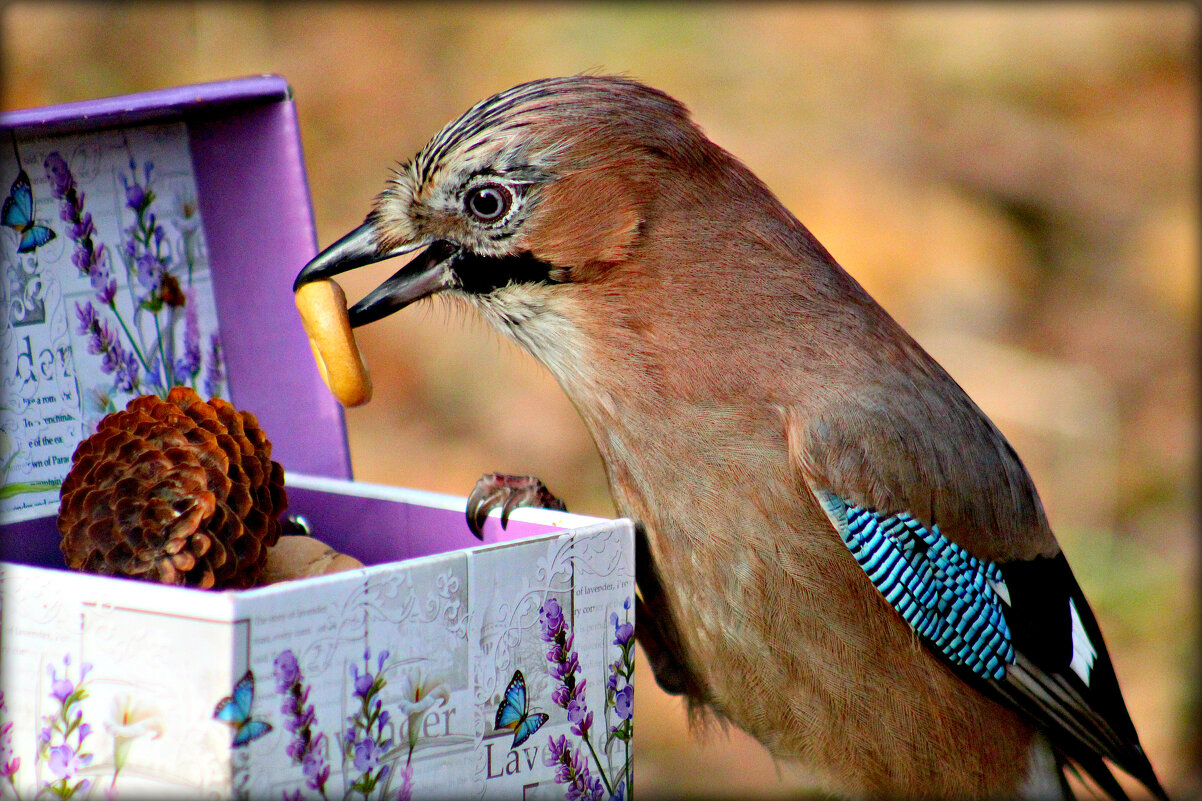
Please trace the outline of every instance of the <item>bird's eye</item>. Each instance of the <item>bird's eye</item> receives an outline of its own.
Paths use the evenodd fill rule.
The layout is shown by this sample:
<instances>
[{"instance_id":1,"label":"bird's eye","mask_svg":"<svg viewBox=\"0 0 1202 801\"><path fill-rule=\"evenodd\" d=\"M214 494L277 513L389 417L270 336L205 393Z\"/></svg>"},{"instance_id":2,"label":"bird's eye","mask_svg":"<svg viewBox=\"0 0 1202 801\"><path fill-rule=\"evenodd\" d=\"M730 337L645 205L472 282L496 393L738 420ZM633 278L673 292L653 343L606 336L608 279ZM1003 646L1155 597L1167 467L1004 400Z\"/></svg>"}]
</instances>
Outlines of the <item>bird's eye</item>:
<instances>
[{"instance_id":1,"label":"bird's eye","mask_svg":"<svg viewBox=\"0 0 1202 801\"><path fill-rule=\"evenodd\" d=\"M499 184L482 184L474 188L468 193L465 199L466 210L477 219L483 222L493 222L499 219L508 211L512 201L512 195L507 188Z\"/></svg>"}]
</instances>

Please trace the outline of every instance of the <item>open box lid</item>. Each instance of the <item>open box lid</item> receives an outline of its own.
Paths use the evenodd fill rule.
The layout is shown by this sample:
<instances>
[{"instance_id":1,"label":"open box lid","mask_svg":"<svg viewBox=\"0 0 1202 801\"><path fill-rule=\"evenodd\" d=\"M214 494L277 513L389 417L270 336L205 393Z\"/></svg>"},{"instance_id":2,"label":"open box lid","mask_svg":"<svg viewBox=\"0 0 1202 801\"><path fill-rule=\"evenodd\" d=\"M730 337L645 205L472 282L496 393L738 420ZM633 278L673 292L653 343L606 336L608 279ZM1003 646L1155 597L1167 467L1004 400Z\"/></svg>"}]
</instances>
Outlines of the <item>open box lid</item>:
<instances>
[{"instance_id":1,"label":"open box lid","mask_svg":"<svg viewBox=\"0 0 1202 801\"><path fill-rule=\"evenodd\" d=\"M58 232L41 250L45 269L70 271L78 283L72 254L82 240L70 226L62 182L53 175L49 153L60 151L86 179L87 165L80 143L148 130L139 142L179 137L191 159L195 194L211 278L212 301L224 359L225 395L237 408L253 412L273 443L273 456L286 470L346 480L352 475L343 412L320 379L292 298L291 285L296 273L316 253L316 238L295 109L286 80L266 75L0 114L0 162L7 161L1 191L13 182L5 208L5 270L36 272L39 247L15 257L12 251L43 226ZM105 175L110 210L126 199L119 182L136 183L145 166L130 152L127 170ZM10 319L0 320L0 347L24 351L26 340ZM94 176L88 188L81 177L79 207L103 208L104 194ZM61 330L79 325L69 294L58 305ZM121 253L111 252L112 272L125 278ZM27 356L31 377L38 352L34 347ZM27 175L33 190L19 188L20 172ZM78 336L74 338L75 359L85 358ZM130 212L123 207L113 218L127 223ZM2 523L30 517L0 514ZM110 252L122 247L119 243L109 236ZM41 517L54 514L57 506L50 504ZM8 396L16 391L11 384L0 388Z\"/></svg>"}]
</instances>

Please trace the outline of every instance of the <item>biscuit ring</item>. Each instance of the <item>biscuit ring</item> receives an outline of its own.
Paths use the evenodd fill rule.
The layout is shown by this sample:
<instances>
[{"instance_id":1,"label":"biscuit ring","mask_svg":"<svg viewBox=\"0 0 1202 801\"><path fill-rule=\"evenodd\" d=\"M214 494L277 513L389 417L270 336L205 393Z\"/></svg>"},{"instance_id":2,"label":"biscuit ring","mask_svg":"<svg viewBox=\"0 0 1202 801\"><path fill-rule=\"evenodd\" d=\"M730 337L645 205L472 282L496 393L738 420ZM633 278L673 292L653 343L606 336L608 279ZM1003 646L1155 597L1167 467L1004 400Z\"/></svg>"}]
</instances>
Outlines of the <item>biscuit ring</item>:
<instances>
[{"instance_id":1,"label":"biscuit ring","mask_svg":"<svg viewBox=\"0 0 1202 801\"><path fill-rule=\"evenodd\" d=\"M372 386L369 374L351 328L344 291L335 281L320 280L304 284L295 291L295 302L322 378L332 393L344 407L354 407L365 403L371 399Z\"/></svg>"}]
</instances>

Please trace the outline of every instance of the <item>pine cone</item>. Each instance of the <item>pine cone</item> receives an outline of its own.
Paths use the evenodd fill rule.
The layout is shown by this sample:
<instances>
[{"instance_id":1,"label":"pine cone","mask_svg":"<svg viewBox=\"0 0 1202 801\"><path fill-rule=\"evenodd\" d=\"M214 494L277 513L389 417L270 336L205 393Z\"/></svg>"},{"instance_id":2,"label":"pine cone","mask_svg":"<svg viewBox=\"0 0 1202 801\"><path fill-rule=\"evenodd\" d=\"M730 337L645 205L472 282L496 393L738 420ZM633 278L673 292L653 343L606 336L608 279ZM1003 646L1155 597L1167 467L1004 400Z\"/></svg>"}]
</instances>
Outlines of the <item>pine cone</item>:
<instances>
[{"instance_id":1,"label":"pine cone","mask_svg":"<svg viewBox=\"0 0 1202 801\"><path fill-rule=\"evenodd\" d=\"M72 468L61 486L58 525L62 539L60 545L69 567L107 575L118 575L169 584L218 589L245 588L254 585L262 574L268 550L280 538L279 516L287 507L283 468L271 459L271 445L252 413L236 411L230 403L216 397L206 403L190 388L174 387L165 401L150 394L131 399L125 410L106 415L95 432L75 449Z\"/></svg>"}]
</instances>

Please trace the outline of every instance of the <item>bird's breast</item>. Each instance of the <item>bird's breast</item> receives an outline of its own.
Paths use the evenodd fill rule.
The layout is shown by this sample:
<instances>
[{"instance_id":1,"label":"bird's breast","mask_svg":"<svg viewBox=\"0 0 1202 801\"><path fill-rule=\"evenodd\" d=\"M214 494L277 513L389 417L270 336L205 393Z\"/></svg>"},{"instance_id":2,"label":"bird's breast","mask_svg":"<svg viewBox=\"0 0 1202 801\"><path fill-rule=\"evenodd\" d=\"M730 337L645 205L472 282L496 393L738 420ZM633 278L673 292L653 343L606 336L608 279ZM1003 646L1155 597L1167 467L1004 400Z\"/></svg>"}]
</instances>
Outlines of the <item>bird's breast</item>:
<instances>
[{"instance_id":1,"label":"bird's breast","mask_svg":"<svg viewBox=\"0 0 1202 801\"><path fill-rule=\"evenodd\" d=\"M668 414L639 420L610 421L594 430L619 511L644 526L690 671L702 678L708 706L758 737L775 756L802 759L826 772L831 786L858 794L868 792L900 797L916 793L972 798L981 788L1017 784L1027 763L1030 731L1015 715L973 691L924 648L910 628L872 586L811 495L791 469L784 438L767 410L760 416L713 407L691 426ZM967 764L964 771L948 771L949 764Z\"/></svg>"}]
</instances>

